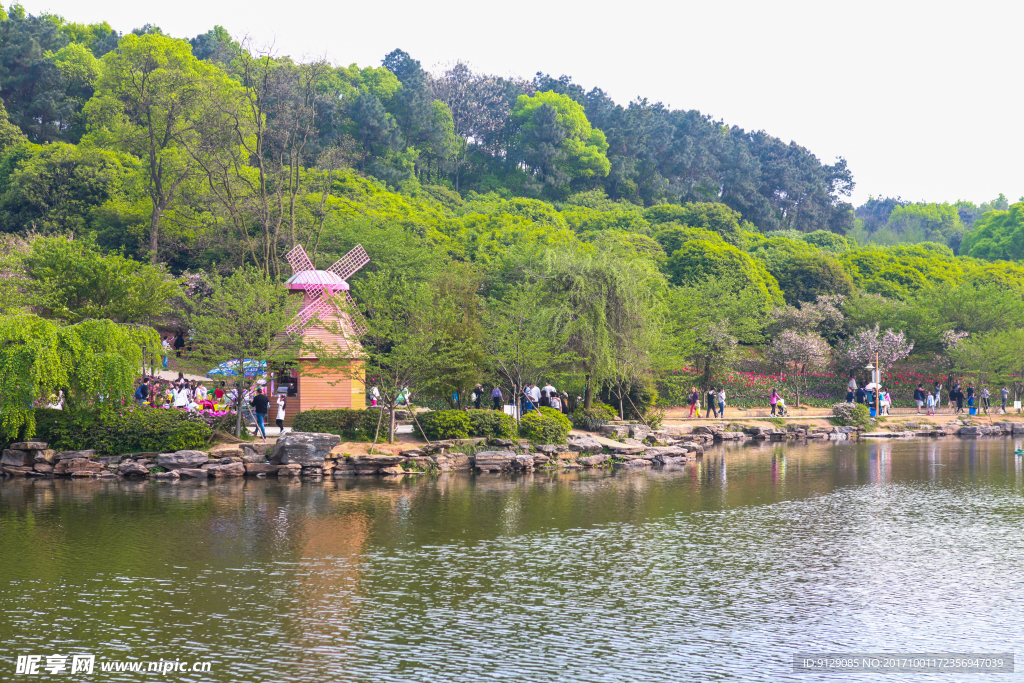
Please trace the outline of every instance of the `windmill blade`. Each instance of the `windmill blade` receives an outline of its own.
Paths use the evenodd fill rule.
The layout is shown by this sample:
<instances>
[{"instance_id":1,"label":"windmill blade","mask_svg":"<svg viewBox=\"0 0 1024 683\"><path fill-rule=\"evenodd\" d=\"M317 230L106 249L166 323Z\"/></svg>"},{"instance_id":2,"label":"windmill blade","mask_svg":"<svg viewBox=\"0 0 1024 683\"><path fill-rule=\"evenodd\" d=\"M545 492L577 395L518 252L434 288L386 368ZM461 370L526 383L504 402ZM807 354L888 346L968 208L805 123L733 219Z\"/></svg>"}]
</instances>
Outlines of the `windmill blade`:
<instances>
[{"instance_id":1,"label":"windmill blade","mask_svg":"<svg viewBox=\"0 0 1024 683\"><path fill-rule=\"evenodd\" d=\"M305 271L315 271L314 265L301 245L297 245L285 255L285 260L291 267L294 273Z\"/></svg>"},{"instance_id":2,"label":"windmill blade","mask_svg":"<svg viewBox=\"0 0 1024 683\"><path fill-rule=\"evenodd\" d=\"M361 244L353 248L350 252L327 269L330 272L338 276L343 280L347 279L370 261L368 254Z\"/></svg>"},{"instance_id":3,"label":"windmill blade","mask_svg":"<svg viewBox=\"0 0 1024 683\"><path fill-rule=\"evenodd\" d=\"M368 331L364 317L357 307L354 301L349 293L345 291L345 295L348 306L348 316L351 328L356 337L363 337Z\"/></svg>"},{"instance_id":4,"label":"windmill blade","mask_svg":"<svg viewBox=\"0 0 1024 683\"><path fill-rule=\"evenodd\" d=\"M297 314L296 319L287 329L287 332L291 337L301 333L309 323L318 318L322 318L335 312L335 310L329 299L322 297L318 297L304 308Z\"/></svg>"}]
</instances>

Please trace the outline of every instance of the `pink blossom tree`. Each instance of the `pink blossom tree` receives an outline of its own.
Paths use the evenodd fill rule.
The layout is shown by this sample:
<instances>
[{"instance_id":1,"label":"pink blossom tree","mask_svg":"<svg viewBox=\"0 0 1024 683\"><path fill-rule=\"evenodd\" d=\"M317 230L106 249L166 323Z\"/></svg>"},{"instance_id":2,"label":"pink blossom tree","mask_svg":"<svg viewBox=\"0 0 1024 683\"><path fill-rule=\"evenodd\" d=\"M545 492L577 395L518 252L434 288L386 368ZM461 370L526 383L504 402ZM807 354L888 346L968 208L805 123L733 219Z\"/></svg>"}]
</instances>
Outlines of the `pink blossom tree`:
<instances>
[{"instance_id":1,"label":"pink blossom tree","mask_svg":"<svg viewBox=\"0 0 1024 683\"><path fill-rule=\"evenodd\" d=\"M846 370L857 371L870 364L877 365L881 372L889 370L895 363L908 357L914 346L902 331L897 332L890 329L880 332L878 324L874 327L861 330L843 342L838 349L839 364Z\"/></svg>"},{"instance_id":2,"label":"pink blossom tree","mask_svg":"<svg viewBox=\"0 0 1024 683\"><path fill-rule=\"evenodd\" d=\"M803 333L792 330L785 330L776 336L765 352L766 359L781 369L790 368L795 371L794 386L796 404L799 408L801 395L807 393L808 373L822 370L828 365L830 358L830 347L822 337L815 333Z\"/></svg>"}]
</instances>

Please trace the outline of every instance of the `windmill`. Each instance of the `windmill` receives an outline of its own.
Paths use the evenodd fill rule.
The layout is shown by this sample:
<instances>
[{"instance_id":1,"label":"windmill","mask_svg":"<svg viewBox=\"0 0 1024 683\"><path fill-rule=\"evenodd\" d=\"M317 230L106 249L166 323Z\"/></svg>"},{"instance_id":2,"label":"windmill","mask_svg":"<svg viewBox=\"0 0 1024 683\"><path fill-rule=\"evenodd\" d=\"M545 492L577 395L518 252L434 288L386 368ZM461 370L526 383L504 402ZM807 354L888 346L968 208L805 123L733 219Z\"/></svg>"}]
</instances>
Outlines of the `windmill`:
<instances>
[{"instance_id":1,"label":"windmill","mask_svg":"<svg viewBox=\"0 0 1024 683\"><path fill-rule=\"evenodd\" d=\"M358 337L366 333L366 325L349 292L348 278L369 262L370 258L362 246L358 245L326 270L317 270L301 245L297 245L284 256L294 273L286 283L291 289L304 291L305 297L304 305L287 331L290 336L302 334L308 324L315 319L321 319L331 314L340 313L347 319L349 330ZM345 301L339 305L333 299L338 292L344 292Z\"/></svg>"}]
</instances>

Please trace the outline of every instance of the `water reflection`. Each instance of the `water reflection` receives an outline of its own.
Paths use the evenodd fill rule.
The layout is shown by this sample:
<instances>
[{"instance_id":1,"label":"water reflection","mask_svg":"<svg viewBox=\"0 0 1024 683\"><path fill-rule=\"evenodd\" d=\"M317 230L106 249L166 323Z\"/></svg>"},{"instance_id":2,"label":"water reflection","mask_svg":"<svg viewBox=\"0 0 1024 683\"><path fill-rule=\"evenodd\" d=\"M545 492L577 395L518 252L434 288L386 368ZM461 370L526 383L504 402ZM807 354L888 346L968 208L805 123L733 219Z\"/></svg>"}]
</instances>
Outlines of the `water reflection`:
<instances>
[{"instance_id":1,"label":"water reflection","mask_svg":"<svg viewBox=\"0 0 1024 683\"><path fill-rule=\"evenodd\" d=\"M667 681L725 679L743 681L832 680L788 673L788 662L794 650L1013 650L1024 600L1019 571L1024 555L1020 529L1022 465L1011 441L982 439L813 444L756 443L709 449L703 460L665 470L425 476L389 480L349 479L318 482L255 480L168 484L143 482L9 481L0 484L0 603L6 621L0 656L74 649L108 657L212 659L216 681L455 680Z\"/></svg>"}]
</instances>

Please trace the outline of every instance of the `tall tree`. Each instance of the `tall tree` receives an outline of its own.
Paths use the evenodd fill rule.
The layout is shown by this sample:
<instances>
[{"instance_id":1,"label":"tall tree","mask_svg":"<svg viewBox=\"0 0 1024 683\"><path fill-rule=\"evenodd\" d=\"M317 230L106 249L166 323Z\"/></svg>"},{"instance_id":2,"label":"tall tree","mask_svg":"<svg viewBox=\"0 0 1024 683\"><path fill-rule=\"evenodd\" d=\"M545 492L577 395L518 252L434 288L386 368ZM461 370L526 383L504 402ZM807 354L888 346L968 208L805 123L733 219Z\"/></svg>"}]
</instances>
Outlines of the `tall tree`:
<instances>
[{"instance_id":1,"label":"tall tree","mask_svg":"<svg viewBox=\"0 0 1024 683\"><path fill-rule=\"evenodd\" d=\"M95 94L86 107L95 139L141 158L146 172L148 194L152 207L149 229L149 250L151 261L159 258L161 220L176 198L183 184L196 173L194 158L187 151L189 146L198 147L206 126L197 118L203 115L220 116L216 109L203 102L228 78L217 67L194 58L189 43L155 34L124 36L116 50L104 56L102 73Z\"/></svg>"}]
</instances>

